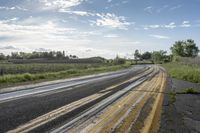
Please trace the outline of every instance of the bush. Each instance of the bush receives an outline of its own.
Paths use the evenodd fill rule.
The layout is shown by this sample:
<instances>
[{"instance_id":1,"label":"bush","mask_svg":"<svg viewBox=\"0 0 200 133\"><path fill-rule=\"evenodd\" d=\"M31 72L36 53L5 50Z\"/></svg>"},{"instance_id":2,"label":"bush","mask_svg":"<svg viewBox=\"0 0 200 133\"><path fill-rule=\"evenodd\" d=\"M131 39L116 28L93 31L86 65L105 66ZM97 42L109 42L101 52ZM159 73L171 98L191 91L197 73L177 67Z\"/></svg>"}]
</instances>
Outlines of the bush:
<instances>
[{"instance_id":1,"label":"bush","mask_svg":"<svg viewBox=\"0 0 200 133\"><path fill-rule=\"evenodd\" d=\"M115 66L116 65L125 64L126 62L126 60L122 58L116 58L114 61Z\"/></svg>"},{"instance_id":2,"label":"bush","mask_svg":"<svg viewBox=\"0 0 200 133\"><path fill-rule=\"evenodd\" d=\"M28 73L26 73L25 75L24 73L24 78L28 81L32 80L32 75Z\"/></svg>"}]
</instances>

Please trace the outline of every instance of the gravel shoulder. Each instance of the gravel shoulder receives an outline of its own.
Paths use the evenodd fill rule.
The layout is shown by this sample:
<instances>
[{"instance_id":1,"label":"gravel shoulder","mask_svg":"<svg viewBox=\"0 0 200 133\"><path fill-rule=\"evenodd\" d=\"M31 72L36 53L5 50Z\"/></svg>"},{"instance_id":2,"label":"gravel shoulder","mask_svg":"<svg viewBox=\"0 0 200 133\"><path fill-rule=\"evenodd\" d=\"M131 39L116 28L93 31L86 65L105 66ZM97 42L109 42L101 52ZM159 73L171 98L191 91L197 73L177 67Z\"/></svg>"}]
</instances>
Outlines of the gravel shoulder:
<instances>
[{"instance_id":1,"label":"gravel shoulder","mask_svg":"<svg viewBox=\"0 0 200 133\"><path fill-rule=\"evenodd\" d=\"M197 84L186 81L174 79L169 77L167 82L168 82L164 99L160 124L159 133L200 133L200 84ZM183 91L188 88L193 88L194 91L199 92L198 94L177 94ZM173 91L175 95L171 95Z\"/></svg>"}]
</instances>

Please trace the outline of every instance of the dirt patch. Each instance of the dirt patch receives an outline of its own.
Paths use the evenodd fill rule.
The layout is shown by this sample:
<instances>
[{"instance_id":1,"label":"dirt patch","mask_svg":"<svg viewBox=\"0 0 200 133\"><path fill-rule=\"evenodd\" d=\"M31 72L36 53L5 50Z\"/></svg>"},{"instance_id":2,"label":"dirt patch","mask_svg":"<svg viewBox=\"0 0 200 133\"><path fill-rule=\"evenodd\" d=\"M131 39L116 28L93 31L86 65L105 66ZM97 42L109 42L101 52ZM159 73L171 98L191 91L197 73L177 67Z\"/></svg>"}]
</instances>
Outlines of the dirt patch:
<instances>
[{"instance_id":1,"label":"dirt patch","mask_svg":"<svg viewBox=\"0 0 200 133\"><path fill-rule=\"evenodd\" d=\"M200 93L199 95L200 89L200 84L197 84L186 81L168 78L168 82L165 96L164 97L161 120L160 128L158 132L161 133L200 133ZM199 93L195 94L184 94L179 92L184 92L184 91L189 88L193 88L194 91ZM176 94L172 96L171 94Z\"/></svg>"}]
</instances>

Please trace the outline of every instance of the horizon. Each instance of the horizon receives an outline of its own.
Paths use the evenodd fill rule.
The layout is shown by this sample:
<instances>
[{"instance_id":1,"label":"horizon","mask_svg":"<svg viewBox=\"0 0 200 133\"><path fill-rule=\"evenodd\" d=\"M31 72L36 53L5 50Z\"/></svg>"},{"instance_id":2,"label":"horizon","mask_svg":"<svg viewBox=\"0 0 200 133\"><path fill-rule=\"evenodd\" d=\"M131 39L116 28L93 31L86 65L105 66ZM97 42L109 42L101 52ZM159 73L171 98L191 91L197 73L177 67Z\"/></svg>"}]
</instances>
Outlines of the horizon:
<instances>
[{"instance_id":1,"label":"horizon","mask_svg":"<svg viewBox=\"0 0 200 133\"><path fill-rule=\"evenodd\" d=\"M200 47L200 40L198 36L200 33L200 18L197 13L198 13L200 6L200 0L190 0L192 1L182 0L167 1L161 0L151 0L147 1L143 0L124 0L120 1L114 0L105 0L101 1L95 0L1 0L0 5L0 53L8 54L12 52L17 52L24 51L28 52L37 51L67 51L67 55L73 54L83 58L100 56L108 59L113 58L117 55L130 58L137 48L140 52L151 51L164 50L170 53L169 49L175 41L181 40L192 39L194 40L198 47Z\"/></svg>"}]
</instances>

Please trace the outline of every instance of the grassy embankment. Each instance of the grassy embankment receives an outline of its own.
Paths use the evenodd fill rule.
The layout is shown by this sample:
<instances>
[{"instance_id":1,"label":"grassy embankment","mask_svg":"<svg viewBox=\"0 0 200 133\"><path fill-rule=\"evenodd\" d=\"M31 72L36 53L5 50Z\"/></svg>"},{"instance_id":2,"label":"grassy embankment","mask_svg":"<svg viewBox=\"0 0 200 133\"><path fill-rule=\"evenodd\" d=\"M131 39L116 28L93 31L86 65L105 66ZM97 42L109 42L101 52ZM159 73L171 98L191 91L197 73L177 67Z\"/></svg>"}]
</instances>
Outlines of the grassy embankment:
<instances>
[{"instance_id":1,"label":"grassy embankment","mask_svg":"<svg viewBox=\"0 0 200 133\"><path fill-rule=\"evenodd\" d=\"M185 64L180 62L172 62L174 63L169 63L161 65L168 71L168 72L172 78L175 78L188 81L196 83L200 83L200 66L190 64L190 65Z\"/></svg>"},{"instance_id":2,"label":"grassy embankment","mask_svg":"<svg viewBox=\"0 0 200 133\"><path fill-rule=\"evenodd\" d=\"M33 82L37 82L44 81L59 79L74 77L79 76L94 74L105 72L120 70L121 69L130 67L130 63L127 63L122 65L101 64L23 64L19 65L13 64L1 64L0 67L5 69L4 70L4 75L0 77L0 87L11 86L17 84Z\"/></svg>"}]
</instances>

